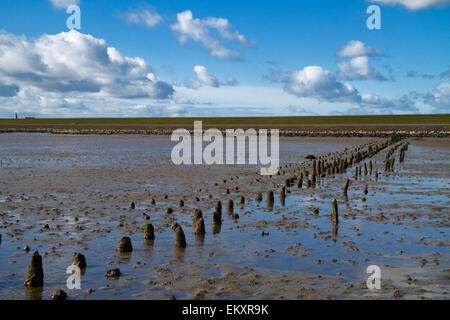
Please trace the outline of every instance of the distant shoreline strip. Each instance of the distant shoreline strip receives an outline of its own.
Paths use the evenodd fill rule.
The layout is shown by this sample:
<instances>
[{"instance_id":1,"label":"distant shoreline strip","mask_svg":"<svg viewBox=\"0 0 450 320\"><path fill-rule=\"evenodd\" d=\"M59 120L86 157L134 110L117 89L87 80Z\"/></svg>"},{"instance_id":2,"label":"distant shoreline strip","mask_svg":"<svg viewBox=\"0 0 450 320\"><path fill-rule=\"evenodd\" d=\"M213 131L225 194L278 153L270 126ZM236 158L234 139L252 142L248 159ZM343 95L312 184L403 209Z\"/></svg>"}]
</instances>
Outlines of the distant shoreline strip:
<instances>
[{"instance_id":1,"label":"distant shoreline strip","mask_svg":"<svg viewBox=\"0 0 450 320\"><path fill-rule=\"evenodd\" d=\"M278 126L259 126L262 128L278 128L280 136L319 137L329 136L340 137L384 137L389 136L395 133L410 137L450 137L450 126L446 125L423 125L413 126L409 125L385 126L346 126L335 126L327 128L327 126L310 126L304 129L300 128L285 128ZM179 127L175 126L168 128L133 128L83 127L66 127L62 128L42 126L16 126L12 127L4 125L0 127L0 133L40 133L61 134L84 135L129 135L133 134L140 135L171 135L173 131ZM229 129L241 128L245 130L250 127L245 126L234 126ZM225 134L225 128L216 127ZM192 128L186 125L186 129L192 132ZM204 130L209 129L206 126Z\"/></svg>"}]
</instances>

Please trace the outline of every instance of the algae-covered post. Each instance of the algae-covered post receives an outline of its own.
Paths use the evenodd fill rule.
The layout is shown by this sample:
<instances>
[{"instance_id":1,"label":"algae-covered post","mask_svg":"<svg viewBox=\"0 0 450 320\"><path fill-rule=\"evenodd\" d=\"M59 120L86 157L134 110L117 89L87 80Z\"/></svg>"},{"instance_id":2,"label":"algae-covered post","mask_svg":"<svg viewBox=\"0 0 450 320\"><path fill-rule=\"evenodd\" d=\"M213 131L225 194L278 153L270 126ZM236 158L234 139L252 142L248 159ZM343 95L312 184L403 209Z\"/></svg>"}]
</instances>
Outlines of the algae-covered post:
<instances>
[{"instance_id":1,"label":"algae-covered post","mask_svg":"<svg viewBox=\"0 0 450 320\"><path fill-rule=\"evenodd\" d=\"M332 204L332 219L333 223L339 223L338 210L338 204L336 199L333 199Z\"/></svg>"},{"instance_id":2,"label":"algae-covered post","mask_svg":"<svg viewBox=\"0 0 450 320\"><path fill-rule=\"evenodd\" d=\"M297 188L301 189L302 188L303 178L301 174L300 176L297 180Z\"/></svg>"},{"instance_id":3,"label":"algae-covered post","mask_svg":"<svg viewBox=\"0 0 450 320\"><path fill-rule=\"evenodd\" d=\"M344 195L347 195L348 190L350 182L351 181L347 178L344 185L343 190Z\"/></svg>"},{"instance_id":4,"label":"algae-covered post","mask_svg":"<svg viewBox=\"0 0 450 320\"><path fill-rule=\"evenodd\" d=\"M267 202L273 203L274 201L274 195L273 190L272 192L271 190L267 192Z\"/></svg>"},{"instance_id":5,"label":"algae-covered post","mask_svg":"<svg viewBox=\"0 0 450 320\"><path fill-rule=\"evenodd\" d=\"M154 232L154 228L152 224L150 222L149 224L145 224L143 231L143 239L146 240L154 240L155 238Z\"/></svg>"},{"instance_id":6,"label":"algae-covered post","mask_svg":"<svg viewBox=\"0 0 450 320\"><path fill-rule=\"evenodd\" d=\"M222 212L222 206L221 201L218 201L215 206L215 209L221 216Z\"/></svg>"},{"instance_id":7,"label":"algae-covered post","mask_svg":"<svg viewBox=\"0 0 450 320\"><path fill-rule=\"evenodd\" d=\"M175 235L174 246L180 248L184 248L187 246L184 232L182 228L178 223L174 223L171 228L174 231Z\"/></svg>"},{"instance_id":8,"label":"algae-covered post","mask_svg":"<svg viewBox=\"0 0 450 320\"><path fill-rule=\"evenodd\" d=\"M282 187L280 193L280 198L285 198L286 196L286 187Z\"/></svg>"},{"instance_id":9,"label":"algae-covered post","mask_svg":"<svg viewBox=\"0 0 450 320\"><path fill-rule=\"evenodd\" d=\"M72 265L76 265L77 266L81 269L86 269L87 267L86 259L84 255L80 253L75 252L72 259Z\"/></svg>"},{"instance_id":10,"label":"algae-covered post","mask_svg":"<svg viewBox=\"0 0 450 320\"><path fill-rule=\"evenodd\" d=\"M217 226L222 224L222 213L217 211L216 209L213 213L212 224L213 226L217 225Z\"/></svg>"},{"instance_id":11,"label":"algae-covered post","mask_svg":"<svg viewBox=\"0 0 450 320\"><path fill-rule=\"evenodd\" d=\"M232 199L228 199L227 204L227 212L230 214L232 214L234 210L234 203Z\"/></svg>"},{"instance_id":12,"label":"algae-covered post","mask_svg":"<svg viewBox=\"0 0 450 320\"><path fill-rule=\"evenodd\" d=\"M196 235L205 235L205 231L204 218L202 217L198 219L197 219L194 224L194 228L193 233Z\"/></svg>"},{"instance_id":13,"label":"algae-covered post","mask_svg":"<svg viewBox=\"0 0 450 320\"><path fill-rule=\"evenodd\" d=\"M194 223L199 219L203 217L202 211L199 209L194 209L194 211L192 219L193 223Z\"/></svg>"},{"instance_id":14,"label":"algae-covered post","mask_svg":"<svg viewBox=\"0 0 450 320\"><path fill-rule=\"evenodd\" d=\"M116 249L119 252L132 252L133 250L131 239L128 237L123 237L121 238L120 238L117 244Z\"/></svg>"}]
</instances>

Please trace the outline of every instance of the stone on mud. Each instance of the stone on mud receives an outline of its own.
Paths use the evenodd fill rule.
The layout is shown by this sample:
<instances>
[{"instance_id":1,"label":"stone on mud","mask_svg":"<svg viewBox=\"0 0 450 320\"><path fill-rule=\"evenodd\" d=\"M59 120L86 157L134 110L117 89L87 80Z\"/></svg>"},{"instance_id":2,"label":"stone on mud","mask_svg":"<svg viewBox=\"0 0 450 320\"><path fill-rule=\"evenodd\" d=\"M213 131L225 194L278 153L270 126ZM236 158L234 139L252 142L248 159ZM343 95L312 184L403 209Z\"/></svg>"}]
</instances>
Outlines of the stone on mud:
<instances>
[{"instance_id":1,"label":"stone on mud","mask_svg":"<svg viewBox=\"0 0 450 320\"><path fill-rule=\"evenodd\" d=\"M111 279L109 278L115 279L119 278L121 276L121 272L119 268L117 268L113 269L107 270L105 274L106 278Z\"/></svg>"},{"instance_id":2,"label":"stone on mud","mask_svg":"<svg viewBox=\"0 0 450 320\"><path fill-rule=\"evenodd\" d=\"M51 298L53 300L61 301L62 300L66 300L67 296L66 292L64 290L60 289L53 291Z\"/></svg>"}]
</instances>

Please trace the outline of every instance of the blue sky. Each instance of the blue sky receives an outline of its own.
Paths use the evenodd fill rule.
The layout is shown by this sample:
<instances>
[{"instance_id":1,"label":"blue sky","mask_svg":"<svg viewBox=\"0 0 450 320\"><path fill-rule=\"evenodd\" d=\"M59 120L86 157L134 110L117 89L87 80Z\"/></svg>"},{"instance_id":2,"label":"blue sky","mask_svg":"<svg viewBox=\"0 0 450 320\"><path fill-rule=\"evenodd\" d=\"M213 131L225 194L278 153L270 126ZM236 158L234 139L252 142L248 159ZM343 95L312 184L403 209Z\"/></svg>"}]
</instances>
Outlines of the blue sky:
<instances>
[{"instance_id":1,"label":"blue sky","mask_svg":"<svg viewBox=\"0 0 450 320\"><path fill-rule=\"evenodd\" d=\"M53 117L228 116L441 113L448 113L450 109L450 0L357 0L335 1L160 1L19 0L0 2L0 117L12 117L16 111L23 116ZM68 31L66 7L71 4L77 4L81 11L81 29ZM381 9L381 30L369 30L366 25L368 6L376 4Z\"/></svg>"}]
</instances>

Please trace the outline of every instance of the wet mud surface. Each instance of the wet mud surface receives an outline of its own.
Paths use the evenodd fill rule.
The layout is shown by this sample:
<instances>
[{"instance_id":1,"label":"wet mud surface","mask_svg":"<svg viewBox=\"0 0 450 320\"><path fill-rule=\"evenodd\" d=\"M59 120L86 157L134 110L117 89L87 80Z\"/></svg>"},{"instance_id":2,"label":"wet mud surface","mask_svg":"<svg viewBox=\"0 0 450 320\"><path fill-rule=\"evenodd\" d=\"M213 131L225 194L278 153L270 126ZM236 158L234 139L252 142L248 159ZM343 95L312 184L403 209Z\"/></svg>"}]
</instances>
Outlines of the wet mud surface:
<instances>
[{"instance_id":1,"label":"wet mud surface","mask_svg":"<svg viewBox=\"0 0 450 320\"><path fill-rule=\"evenodd\" d=\"M291 185L284 199L278 197L286 179L306 170L311 174L311 162L304 157L310 154L330 160L336 157L347 157L356 147L382 142L384 138L324 138L286 137L280 139L280 174L272 177L259 175L260 165L174 166L169 158L173 145L169 136L125 135L106 136L94 135L59 135L20 133L0 134L0 181L0 299L50 299L53 290L64 288L70 299L167 299L172 296L178 299L352 299L447 299L450 286L450 196L450 138L408 138L399 143L410 142L403 163L399 162L399 147L391 156L397 160L393 172L385 172L385 156L390 146L342 172L318 177L314 187ZM43 256L44 288L24 288L24 279L31 256L36 249ZM81 290L66 288L67 272L75 251L86 256L87 268L81 278ZM381 269L381 290L368 290L366 268L377 264ZM192 215L195 208L202 209L206 230L205 236L194 236ZM182 225L186 238L187 248L174 248L173 222ZM131 237L133 247L132 253L117 253L116 243L123 236ZM222 226L213 228L211 223L216 201L222 201ZM331 222L332 201L335 197L339 207L339 223L336 229ZM156 240L142 240L145 223L153 223ZM373 170L355 177L355 167L373 162ZM105 277L105 271L120 267L121 277L112 279ZM274 204L266 205L266 192L274 191ZM341 190L347 177L351 181L346 197ZM234 200L234 212L226 212L228 199ZM246 199L244 204L239 203L242 195ZM263 201L256 201L259 193Z\"/></svg>"}]
</instances>

